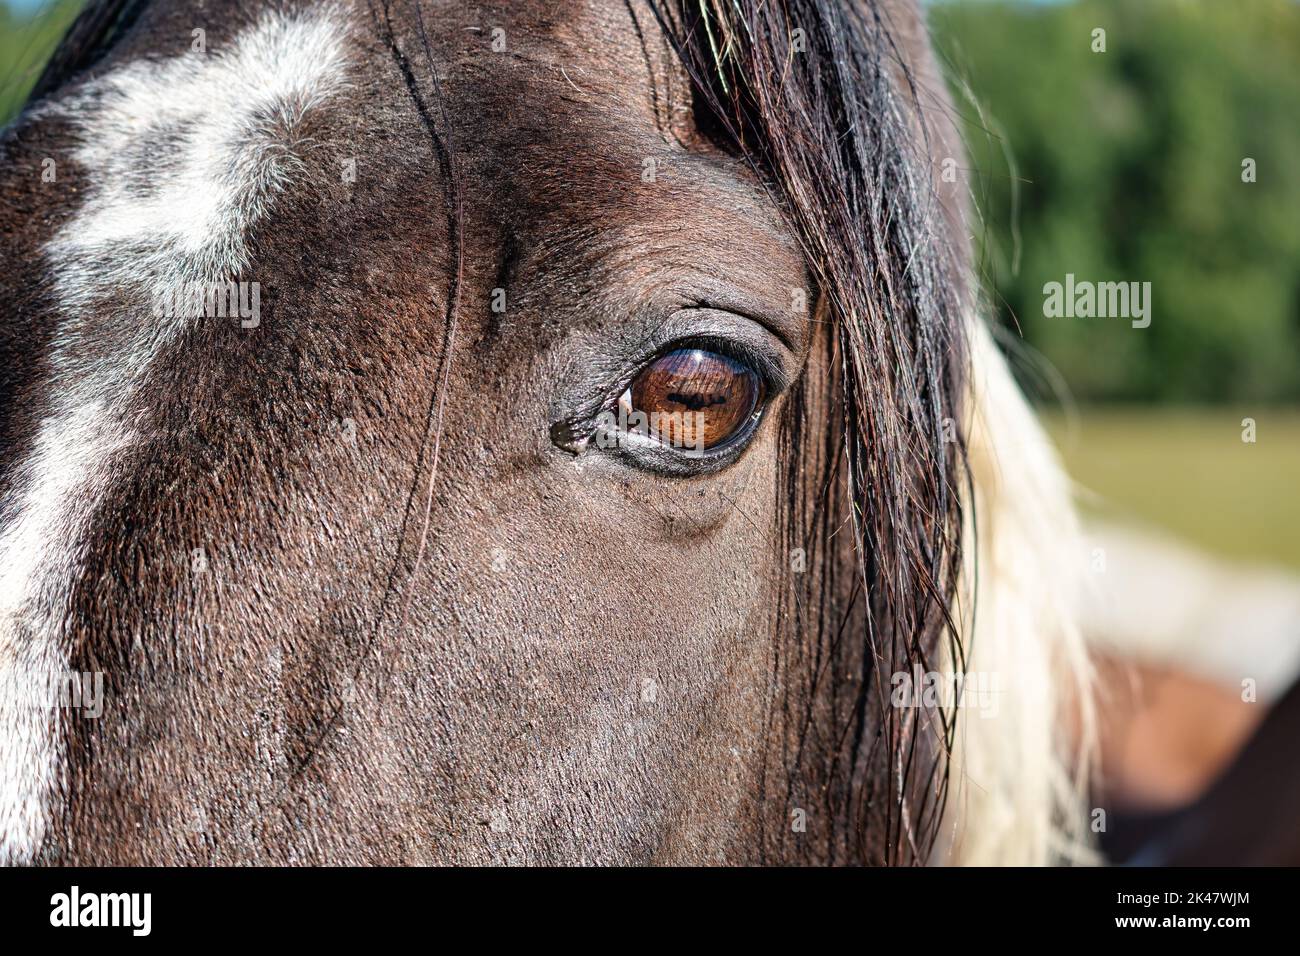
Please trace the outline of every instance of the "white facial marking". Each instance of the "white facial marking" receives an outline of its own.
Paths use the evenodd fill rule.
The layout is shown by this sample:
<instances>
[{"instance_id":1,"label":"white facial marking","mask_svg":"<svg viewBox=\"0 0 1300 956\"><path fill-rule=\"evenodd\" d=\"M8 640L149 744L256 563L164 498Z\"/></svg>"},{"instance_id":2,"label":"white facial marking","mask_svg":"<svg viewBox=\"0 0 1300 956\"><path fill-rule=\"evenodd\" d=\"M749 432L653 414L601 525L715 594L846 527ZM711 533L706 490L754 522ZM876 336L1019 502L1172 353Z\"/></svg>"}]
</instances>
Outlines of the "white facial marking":
<instances>
[{"instance_id":1,"label":"white facial marking","mask_svg":"<svg viewBox=\"0 0 1300 956\"><path fill-rule=\"evenodd\" d=\"M41 698L46 677L67 671L66 625L72 585L82 569L91 519L110 482L111 458L136 437L128 415L132 396L159 352L195 321L191 313L156 318L149 304L185 285L249 280L246 234L302 164L298 154L311 145L297 133L302 116L344 87L345 30L331 7L300 14L269 13L227 45L163 60L132 62L42 109L70 121L79 143L72 156L89 183L83 203L46 247L58 310L48 358L51 374L48 411L40 423L28 458L11 466L0 507L0 863L29 862L40 847L51 803L63 789L58 713Z\"/></svg>"}]
</instances>

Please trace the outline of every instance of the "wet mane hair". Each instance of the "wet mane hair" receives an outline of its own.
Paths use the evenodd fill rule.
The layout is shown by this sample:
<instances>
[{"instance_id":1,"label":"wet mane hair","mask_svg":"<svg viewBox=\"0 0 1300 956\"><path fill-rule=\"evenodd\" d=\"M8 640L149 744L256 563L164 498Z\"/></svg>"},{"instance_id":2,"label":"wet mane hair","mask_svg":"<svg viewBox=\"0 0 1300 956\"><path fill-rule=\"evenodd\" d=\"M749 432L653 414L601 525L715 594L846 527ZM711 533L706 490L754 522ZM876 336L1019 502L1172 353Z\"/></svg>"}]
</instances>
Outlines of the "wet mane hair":
<instances>
[{"instance_id":1,"label":"wet mane hair","mask_svg":"<svg viewBox=\"0 0 1300 956\"><path fill-rule=\"evenodd\" d=\"M952 616L961 563L961 400L966 384L966 349L962 323L963 257L948 243L926 156L927 132L917 125L918 93L877 6L829 0L706 0L657 9L694 83L700 126L757 170L800 238L820 301L816 319L829 325L820 359L838 368L837 380L816 408L806 387L791 402L784 449L788 545L821 553L812 608L792 606L798 630L814 629L818 646L865 639L868 648L848 729L859 738L870 724L870 707L881 734L848 757L876 770L840 782L852 821L840 837L831 836L827 854L890 864L926 862L943 816L956 715L889 707L890 675L939 669L946 659L962 670L963 650ZM820 460L842 480L807 469L805 442L825 442ZM868 814L885 835L864 840ZM838 529L852 548L828 546Z\"/></svg>"}]
</instances>

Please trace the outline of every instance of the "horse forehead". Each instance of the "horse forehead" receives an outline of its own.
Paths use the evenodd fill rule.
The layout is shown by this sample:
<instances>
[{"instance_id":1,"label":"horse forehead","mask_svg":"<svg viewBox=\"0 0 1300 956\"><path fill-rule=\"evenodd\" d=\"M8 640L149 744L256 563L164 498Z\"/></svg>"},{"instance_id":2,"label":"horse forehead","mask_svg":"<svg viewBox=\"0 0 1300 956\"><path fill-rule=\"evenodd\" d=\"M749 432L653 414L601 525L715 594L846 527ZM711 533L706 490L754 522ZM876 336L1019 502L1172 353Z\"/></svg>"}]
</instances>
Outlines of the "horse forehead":
<instances>
[{"instance_id":1,"label":"horse forehead","mask_svg":"<svg viewBox=\"0 0 1300 956\"><path fill-rule=\"evenodd\" d=\"M487 136L508 126L535 136L541 117L557 125L601 115L614 126L663 127L666 113L687 113L690 100L684 69L649 5L617 0L570 0L564 3L518 2L487 9L468 10L460 3L441 5L436 13L417 20L414 33L402 38L407 55L424 63L423 41L429 40L430 66L448 79L452 103L474 115L481 125L468 133Z\"/></svg>"},{"instance_id":2,"label":"horse forehead","mask_svg":"<svg viewBox=\"0 0 1300 956\"><path fill-rule=\"evenodd\" d=\"M629 54L634 54L638 62L646 47L665 42L651 4L621 0L513 0L488 4L465 5L461 0L413 0L402 5L402 14L393 13L423 39L432 37L445 44L443 52L454 48L467 55L476 47L500 56L503 61L520 58L567 62L572 68L590 62L607 71L616 71Z\"/></svg>"}]
</instances>

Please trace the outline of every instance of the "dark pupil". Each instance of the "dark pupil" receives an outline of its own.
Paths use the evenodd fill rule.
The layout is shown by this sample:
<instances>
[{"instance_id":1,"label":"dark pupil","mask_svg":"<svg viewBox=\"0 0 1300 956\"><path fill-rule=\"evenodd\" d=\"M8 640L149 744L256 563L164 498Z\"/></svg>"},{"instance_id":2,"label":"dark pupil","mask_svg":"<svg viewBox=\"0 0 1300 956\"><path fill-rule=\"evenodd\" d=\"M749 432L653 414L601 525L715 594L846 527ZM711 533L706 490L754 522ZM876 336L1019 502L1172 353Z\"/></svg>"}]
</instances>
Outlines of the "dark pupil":
<instances>
[{"instance_id":1,"label":"dark pupil","mask_svg":"<svg viewBox=\"0 0 1300 956\"><path fill-rule=\"evenodd\" d=\"M752 416L760 399L759 378L753 370L728 356L700 349L680 349L663 355L637 377L631 388L631 407L652 416L658 414L658 437L666 444L709 448L721 444L736 434Z\"/></svg>"}]
</instances>

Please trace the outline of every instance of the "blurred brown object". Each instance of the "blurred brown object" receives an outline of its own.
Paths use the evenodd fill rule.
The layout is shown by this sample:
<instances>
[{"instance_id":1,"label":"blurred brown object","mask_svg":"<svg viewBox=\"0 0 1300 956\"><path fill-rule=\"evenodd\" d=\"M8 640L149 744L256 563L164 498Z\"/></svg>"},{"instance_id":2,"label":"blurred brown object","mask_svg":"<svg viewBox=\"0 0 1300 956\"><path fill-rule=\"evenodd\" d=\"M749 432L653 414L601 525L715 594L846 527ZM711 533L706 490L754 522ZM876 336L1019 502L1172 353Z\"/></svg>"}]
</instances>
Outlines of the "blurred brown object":
<instances>
[{"instance_id":1,"label":"blurred brown object","mask_svg":"<svg viewBox=\"0 0 1300 956\"><path fill-rule=\"evenodd\" d=\"M1101 763L1097 792L1104 805L1115 804L1135 812L1161 812L1182 807L1200 795L1229 764L1261 721L1268 704L1242 701L1242 695L1209 680L1166 667L1127 663L1107 656L1097 658L1097 705Z\"/></svg>"},{"instance_id":2,"label":"blurred brown object","mask_svg":"<svg viewBox=\"0 0 1300 956\"><path fill-rule=\"evenodd\" d=\"M1300 864L1300 578L1282 570L1228 563L1145 528L1095 521L1087 531L1102 561L1094 569L1082 621L1095 660L1100 770L1094 789L1095 805L1108 811L1100 845L1109 860L1144 865L1231 865Z\"/></svg>"},{"instance_id":3,"label":"blurred brown object","mask_svg":"<svg viewBox=\"0 0 1300 956\"><path fill-rule=\"evenodd\" d=\"M1300 683L1296 684L1266 716L1239 754L1200 797L1181 810L1161 816L1116 821L1122 827L1129 827L1129 838L1138 837L1132 852L1120 855L1112 842L1112 860L1140 866L1275 866L1300 866L1300 760L1296 760L1297 740L1300 736Z\"/></svg>"}]
</instances>

